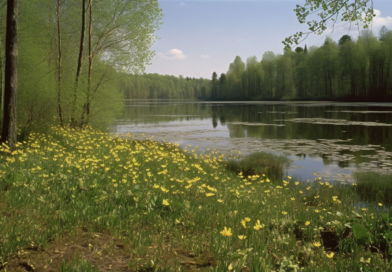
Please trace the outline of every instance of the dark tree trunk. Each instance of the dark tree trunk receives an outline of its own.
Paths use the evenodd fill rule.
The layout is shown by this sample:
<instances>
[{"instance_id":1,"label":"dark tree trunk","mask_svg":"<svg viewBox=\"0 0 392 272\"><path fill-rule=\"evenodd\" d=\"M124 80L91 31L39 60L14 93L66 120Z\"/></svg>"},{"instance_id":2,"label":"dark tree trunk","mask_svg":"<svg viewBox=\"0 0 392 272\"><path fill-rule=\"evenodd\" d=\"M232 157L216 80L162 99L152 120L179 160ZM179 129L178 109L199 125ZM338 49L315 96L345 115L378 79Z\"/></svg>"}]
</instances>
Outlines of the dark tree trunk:
<instances>
[{"instance_id":1,"label":"dark tree trunk","mask_svg":"<svg viewBox=\"0 0 392 272\"><path fill-rule=\"evenodd\" d=\"M7 0L7 15L6 38L5 55L6 59L5 68L5 77L4 100L4 115L1 139L0 140L2 144L7 141L11 151L14 150L17 139L17 86L18 82L17 73L17 60L18 56L17 43L17 31L18 11L17 0Z\"/></svg>"},{"instance_id":2,"label":"dark tree trunk","mask_svg":"<svg viewBox=\"0 0 392 272\"><path fill-rule=\"evenodd\" d=\"M79 78L81 74L84 47L85 31L85 12L85 4L86 0L83 0L82 5L83 5L82 10L82 24L81 35L79 53L77 69L77 73L76 74L74 90L71 117L71 125L74 126L76 125L75 115L77 99L77 94L79 82Z\"/></svg>"},{"instance_id":3,"label":"dark tree trunk","mask_svg":"<svg viewBox=\"0 0 392 272\"><path fill-rule=\"evenodd\" d=\"M1 129L1 125L3 116L3 111L4 95L4 91L3 87L4 79L3 75L4 71L3 69L4 65L3 55L3 43L1 39L1 31L0 33L0 127ZM7 3L5 1L4 4L0 7L0 11L1 10L5 7ZM0 22L0 26L2 23L2 19ZM1 138L1 134L0 136Z\"/></svg>"},{"instance_id":4,"label":"dark tree trunk","mask_svg":"<svg viewBox=\"0 0 392 272\"><path fill-rule=\"evenodd\" d=\"M3 112L3 96L4 98L3 89L3 62L2 53L2 49L1 32L0 35L0 125L1 123Z\"/></svg>"},{"instance_id":5,"label":"dark tree trunk","mask_svg":"<svg viewBox=\"0 0 392 272\"><path fill-rule=\"evenodd\" d=\"M61 36L60 19L60 12L61 0L57 0L57 22L58 42L58 62L57 66L58 74L58 108L59 118L61 126L63 125L63 115L61 103L61 84L62 78L61 74L62 62L61 40Z\"/></svg>"},{"instance_id":6,"label":"dark tree trunk","mask_svg":"<svg viewBox=\"0 0 392 272\"><path fill-rule=\"evenodd\" d=\"M89 60L88 81L88 85L86 98L86 102L84 106L82 117L82 123L87 124L89 123L90 112L91 94L91 85L92 71L93 63L92 42L92 22L93 18L92 5L93 0L90 0L89 5ZM84 113L86 116L86 120L84 120Z\"/></svg>"}]
</instances>

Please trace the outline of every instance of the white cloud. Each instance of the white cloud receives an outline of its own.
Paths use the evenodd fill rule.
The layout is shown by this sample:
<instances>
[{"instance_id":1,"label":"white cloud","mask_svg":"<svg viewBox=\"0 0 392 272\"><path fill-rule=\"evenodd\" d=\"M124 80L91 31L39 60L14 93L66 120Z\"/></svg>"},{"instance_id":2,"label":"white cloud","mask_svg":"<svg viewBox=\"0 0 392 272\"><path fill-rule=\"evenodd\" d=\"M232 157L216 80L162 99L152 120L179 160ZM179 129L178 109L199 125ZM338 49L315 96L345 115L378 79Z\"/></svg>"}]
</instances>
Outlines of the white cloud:
<instances>
[{"instance_id":1,"label":"white cloud","mask_svg":"<svg viewBox=\"0 0 392 272\"><path fill-rule=\"evenodd\" d=\"M375 35L377 35L379 29L384 25L391 29L392 25L392 17L388 16L384 17L381 16L381 11L374 8L374 12L376 15L373 19L369 28L372 30ZM356 22L340 22L335 24L333 28L331 30L335 33L342 34L346 34L352 31L358 31L358 26ZM363 29L363 23L359 22L359 30Z\"/></svg>"},{"instance_id":2,"label":"white cloud","mask_svg":"<svg viewBox=\"0 0 392 272\"><path fill-rule=\"evenodd\" d=\"M185 3L184 2L180 2L179 5L181 6L185 6Z\"/></svg>"},{"instance_id":3,"label":"white cloud","mask_svg":"<svg viewBox=\"0 0 392 272\"><path fill-rule=\"evenodd\" d=\"M245 40L242 38L240 38L235 41L237 42L243 42Z\"/></svg>"},{"instance_id":4,"label":"white cloud","mask_svg":"<svg viewBox=\"0 0 392 272\"><path fill-rule=\"evenodd\" d=\"M173 59L182 60L187 58L187 57L183 52L182 50L176 49L174 48L165 53L160 53L156 54L160 57L164 59L175 60Z\"/></svg>"},{"instance_id":5,"label":"white cloud","mask_svg":"<svg viewBox=\"0 0 392 272\"><path fill-rule=\"evenodd\" d=\"M211 58L211 56L210 55L206 55L203 54L202 53L201 58L206 59L207 58Z\"/></svg>"},{"instance_id":6,"label":"white cloud","mask_svg":"<svg viewBox=\"0 0 392 272\"><path fill-rule=\"evenodd\" d=\"M376 9L374 9L374 12L376 15L373 19L372 25L375 27L380 27L384 25L388 27L390 25L392 25L392 17L388 16L386 17L382 17L381 15L381 11Z\"/></svg>"}]
</instances>

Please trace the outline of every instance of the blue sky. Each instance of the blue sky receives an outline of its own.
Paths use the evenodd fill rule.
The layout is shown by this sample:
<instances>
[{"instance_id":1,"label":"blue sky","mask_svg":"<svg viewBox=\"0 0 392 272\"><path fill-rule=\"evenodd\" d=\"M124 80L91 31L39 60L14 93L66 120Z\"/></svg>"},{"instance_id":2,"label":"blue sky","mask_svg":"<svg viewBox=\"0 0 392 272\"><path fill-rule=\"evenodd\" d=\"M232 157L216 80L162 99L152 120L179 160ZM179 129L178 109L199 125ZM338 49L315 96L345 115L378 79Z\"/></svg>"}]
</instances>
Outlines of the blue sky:
<instances>
[{"instance_id":1,"label":"blue sky","mask_svg":"<svg viewBox=\"0 0 392 272\"><path fill-rule=\"evenodd\" d=\"M304 0L255 0L251 1L217 0L202 1L198 0L185 0L181 1L167 0L159 0L164 15L163 23L156 34L159 38L151 48L156 52L151 65L146 68L146 73L170 74L168 75L211 78L213 71L219 74L227 72L229 65L238 54L245 63L248 57L255 56L260 60L264 52L271 51L280 55L283 51L282 40L298 31L306 31L306 26L299 23L296 18L294 10L296 4L303 4ZM392 0L373 0L377 15L373 22L372 29L376 36L382 24L392 30ZM352 26L349 33L349 24L338 22L333 33L327 33L321 36L315 35L310 36L299 46L322 45L327 34L337 41L343 35L347 33L354 38L358 36L358 30L356 26Z\"/></svg>"}]
</instances>

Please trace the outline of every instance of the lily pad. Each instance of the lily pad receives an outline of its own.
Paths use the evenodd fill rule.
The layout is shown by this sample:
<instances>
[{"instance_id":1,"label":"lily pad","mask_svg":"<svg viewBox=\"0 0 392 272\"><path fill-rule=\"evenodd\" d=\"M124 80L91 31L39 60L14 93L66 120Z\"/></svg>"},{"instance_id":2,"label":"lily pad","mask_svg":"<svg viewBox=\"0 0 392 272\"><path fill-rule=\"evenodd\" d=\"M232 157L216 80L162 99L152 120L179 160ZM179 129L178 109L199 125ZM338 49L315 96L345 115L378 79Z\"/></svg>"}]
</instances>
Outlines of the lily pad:
<instances>
[{"instance_id":1,"label":"lily pad","mask_svg":"<svg viewBox=\"0 0 392 272\"><path fill-rule=\"evenodd\" d=\"M282 124L275 124L259 123L242 122L231 122L227 124L235 125L252 126L275 126L282 127L286 125Z\"/></svg>"},{"instance_id":2,"label":"lily pad","mask_svg":"<svg viewBox=\"0 0 392 272\"><path fill-rule=\"evenodd\" d=\"M351 125L370 126L392 126L392 124L383 123L375 122L369 122L351 121L343 119L336 119L316 118L295 118L293 119L288 119L285 121L289 121L297 123L305 123L316 124L337 125Z\"/></svg>"}]
</instances>

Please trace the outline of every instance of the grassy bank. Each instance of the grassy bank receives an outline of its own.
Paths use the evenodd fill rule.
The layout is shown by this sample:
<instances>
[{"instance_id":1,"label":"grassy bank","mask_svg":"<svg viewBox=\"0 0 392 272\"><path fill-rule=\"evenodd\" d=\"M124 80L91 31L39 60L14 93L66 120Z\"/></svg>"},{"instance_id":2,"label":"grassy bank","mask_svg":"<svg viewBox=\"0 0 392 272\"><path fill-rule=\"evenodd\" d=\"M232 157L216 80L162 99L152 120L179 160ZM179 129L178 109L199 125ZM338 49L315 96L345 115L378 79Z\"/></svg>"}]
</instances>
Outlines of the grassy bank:
<instances>
[{"instance_id":1,"label":"grassy bank","mask_svg":"<svg viewBox=\"0 0 392 272\"><path fill-rule=\"evenodd\" d=\"M31 134L25 142L19 143L17 151L10 153L6 146L0 147L0 271L268 271L388 271L392 237L391 213L380 203L362 209L354 186L332 185L319 179L313 182L298 182L289 177L273 182L266 175L242 175L226 169L223 156L214 152L198 156L197 148L180 149L175 145L150 141L138 141L113 137L89 130L73 130L54 127L47 135Z\"/></svg>"},{"instance_id":2,"label":"grassy bank","mask_svg":"<svg viewBox=\"0 0 392 272\"><path fill-rule=\"evenodd\" d=\"M262 176L263 174L273 180L282 180L282 174L284 169L287 169L290 164L290 160L286 157L282 155L276 155L271 153L263 152L255 152L243 158L239 159L230 159L224 162L227 169L235 172L239 175L241 175L245 178L251 177L255 175Z\"/></svg>"},{"instance_id":3,"label":"grassy bank","mask_svg":"<svg viewBox=\"0 0 392 272\"><path fill-rule=\"evenodd\" d=\"M354 173L354 177L357 183L357 192L361 199L368 202L379 202L391 205L392 203L392 174L387 175L379 173L371 172L358 172Z\"/></svg>"}]
</instances>

